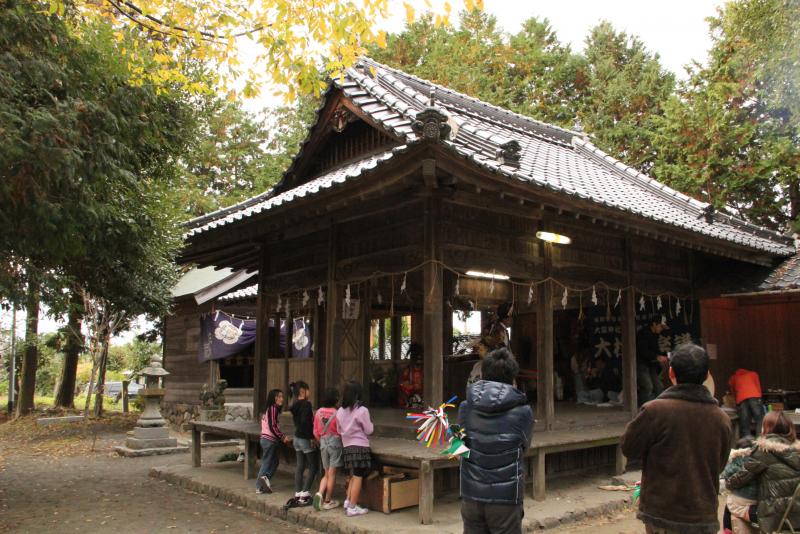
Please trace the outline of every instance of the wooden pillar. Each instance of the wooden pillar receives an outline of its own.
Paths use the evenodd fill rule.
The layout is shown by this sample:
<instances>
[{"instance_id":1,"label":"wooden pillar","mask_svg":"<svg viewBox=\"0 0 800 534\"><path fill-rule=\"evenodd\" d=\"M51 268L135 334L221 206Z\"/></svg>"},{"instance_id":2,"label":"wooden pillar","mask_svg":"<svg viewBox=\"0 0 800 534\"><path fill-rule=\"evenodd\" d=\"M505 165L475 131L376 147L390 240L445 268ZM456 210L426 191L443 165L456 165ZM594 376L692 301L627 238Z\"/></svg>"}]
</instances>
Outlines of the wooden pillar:
<instances>
[{"instance_id":1,"label":"wooden pillar","mask_svg":"<svg viewBox=\"0 0 800 534\"><path fill-rule=\"evenodd\" d=\"M537 417L543 430L552 430L554 421L554 372L553 329L552 286L550 282L546 282L537 286L537 341L538 345L537 354Z\"/></svg>"},{"instance_id":2,"label":"wooden pillar","mask_svg":"<svg viewBox=\"0 0 800 534\"><path fill-rule=\"evenodd\" d=\"M291 308L285 319L285 345L284 358L285 362L284 369L284 382L287 393L289 390L289 384L293 381L290 375L290 361L292 357L292 348L293 346L292 341L293 319Z\"/></svg>"},{"instance_id":3,"label":"wooden pillar","mask_svg":"<svg viewBox=\"0 0 800 534\"><path fill-rule=\"evenodd\" d=\"M366 284L360 300L360 305L361 309L359 318L362 322L360 348L361 352L360 356L361 360L359 380L364 388L364 395L366 404L371 402L370 393L370 367L371 361L370 346L371 314L372 290L371 285Z\"/></svg>"},{"instance_id":4,"label":"wooden pillar","mask_svg":"<svg viewBox=\"0 0 800 534\"><path fill-rule=\"evenodd\" d=\"M256 340L254 349L253 404L252 417L258 422L260 413L266 409L267 391L267 361L269 349L268 329L268 315L267 310L268 300L265 293L266 263L266 251L262 250L259 266L256 320Z\"/></svg>"},{"instance_id":5,"label":"wooden pillar","mask_svg":"<svg viewBox=\"0 0 800 534\"><path fill-rule=\"evenodd\" d=\"M396 362L400 360L402 356L402 316L395 316L391 318L391 335L390 339L392 360Z\"/></svg>"},{"instance_id":6,"label":"wooden pillar","mask_svg":"<svg viewBox=\"0 0 800 534\"><path fill-rule=\"evenodd\" d=\"M438 198L428 197L425 202L424 223L424 258L426 262L423 271L424 284L423 291L423 328L424 364L424 399L427 405L437 407L443 400L443 271L440 263L434 263L440 259L439 220L441 204Z\"/></svg>"},{"instance_id":7,"label":"wooden pillar","mask_svg":"<svg viewBox=\"0 0 800 534\"><path fill-rule=\"evenodd\" d=\"M386 336L385 319L380 319L378 322L378 348L379 360L384 361L386 358L386 353L385 349L386 341ZM371 324L367 326L371 329Z\"/></svg>"},{"instance_id":8,"label":"wooden pillar","mask_svg":"<svg viewBox=\"0 0 800 534\"><path fill-rule=\"evenodd\" d=\"M629 288L625 293L622 305L621 322L621 332L623 349L622 353L623 383L624 398L623 403L625 411L629 413L632 419L638 412L636 336L636 296L633 287L632 253L630 239L626 237L625 244L625 264L627 275L627 284Z\"/></svg>"},{"instance_id":9,"label":"wooden pillar","mask_svg":"<svg viewBox=\"0 0 800 534\"><path fill-rule=\"evenodd\" d=\"M446 357L452 355L453 351L453 313L452 309L447 302L443 302L442 310L443 326L442 333L443 353ZM445 289L443 292L443 300L447 300L450 294L444 293ZM452 284L446 284L443 288L449 288Z\"/></svg>"},{"instance_id":10,"label":"wooden pillar","mask_svg":"<svg viewBox=\"0 0 800 534\"><path fill-rule=\"evenodd\" d=\"M333 224L329 230L328 251L327 293L325 300L325 320L324 367L324 379L325 387L339 387L341 363L337 349L336 338L336 324L340 305L336 280L337 234L339 229Z\"/></svg>"},{"instance_id":11,"label":"wooden pillar","mask_svg":"<svg viewBox=\"0 0 800 534\"><path fill-rule=\"evenodd\" d=\"M325 385L323 385L324 377L324 372L322 364L323 360L321 357L322 352L321 347L322 339L320 336L321 328L320 313L322 308L318 305L315 299L312 305L312 356L314 360L315 393L314 398L320 400L322 399Z\"/></svg>"}]
</instances>

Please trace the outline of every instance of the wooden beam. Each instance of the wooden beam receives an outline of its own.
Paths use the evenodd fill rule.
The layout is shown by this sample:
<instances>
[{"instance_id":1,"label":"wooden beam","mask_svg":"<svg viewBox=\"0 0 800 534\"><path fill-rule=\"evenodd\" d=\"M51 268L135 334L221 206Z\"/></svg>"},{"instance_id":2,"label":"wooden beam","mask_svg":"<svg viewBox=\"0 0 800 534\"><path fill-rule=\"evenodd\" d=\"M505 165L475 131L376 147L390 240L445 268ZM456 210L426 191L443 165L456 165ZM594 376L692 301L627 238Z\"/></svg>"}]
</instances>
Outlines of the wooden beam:
<instances>
[{"instance_id":1,"label":"wooden beam","mask_svg":"<svg viewBox=\"0 0 800 534\"><path fill-rule=\"evenodd\" d=\"M328 262L327 285L325 324L324 363L324 379L325 387L338 387L341 366L341 362L337 354L337 348L335 340L339 298L336 280L336 267L338 226L330 225L328 241Z\"/></svg>"},{"instance_id":2,"label":"wooden beam","mask_svg":"<svg viewBox=\"0 0 800 534\"><path fill-rule=\"evenodd\" d=\"M285 319L285 337L284 358L285 362L284 371L284 384L288 393L289 389L289 385L292 381L292 377L290 375L289 363L292 357L292 349L293 345L292 343L293 317L291 308Z\"/></svg>"},{"instance_id":3,"label":"wooden beam","mask_svg":"<svg viewBox=\"0 0 800 534\"><path fill-rule=\"evenodd\" d=\"M378 352L380 360L386 360L386 353L385 349L386 341L386 336L385 319L381 318L378 324ZM371 330L371 325L369 325L369 326Z\"/></svg>"},{"instance_id":4,"label":"wooden beam","mask_svg":"<svg viewBox=\"0 0 800 534\"><path fill-rule=\"evenodd\" d=\"M623 349L622 353L623 381L624 396L623 401L625 411L629 413L632 419L638 413L637 376L636 333L636 315L635 306L636 296L633 288L632 255L631 239L625 238L625 260L627 272L627 284L630 288L625 292L621 320L621 332Z\"/></svg>"},{"instance_id":5,"label":"wooden beam","mask_svg":"<svg viewBox=\"0 0 800 534\"><path fill-rule=\"evenodd\" d=\"M370 345L369 341L370 337L372 309L371 311L372 291L372 287L368 282L361 296L361 313L360 318L363 326L361 330L362 338L360 344L361 354L359 355L361 359L360 374L359 380L364 389L365 402L371 403L370 390L370 375L369 371L371 362Z\"/></svg>"},{"instance_id":6,"label":"wooden beam","mask_svg":"<svg viewBox=\"0 0 800 534\"><path fill-rule=\"evenodd\" d=\"M537 355L537 416L545 430L552 430L555 418L554 409L554 331L552 301L553 294L552 283L548 281L537 286L537 342L538 346ZM544 264L544 278L547 279L550 275L552 264L552 243L542 241Z\"/></svg>"},{"instance_id":7,"label":"wooden beam","mask_svg":"<svg viewBox=\"0 0 800 534\"><path fill-rule=\"evenodd\" d=\"M254 420L258 422L261 411L266 409L267 391L267 363L269 342L268 337L269 327L268 329L267 297L265 293L264 282L268 265L265 248L260 255L259 268L256 319L256 341L254 349L254 364L253 413Z\"/></svg>"},{"instance_id":8,"label":"wooden beam","mask_svg":"<svg viewBox=\"0 0 800 534\"><path fill-rule=\"evenodd\" d=\"M424 214L424 258L426 263L423 269L424 288L423 321L424 373L424 394L426 405L437 406L443 401L443 319L442 315L443 301L443 271L440 263L433 263L441 258L441 252L438 221L441 213L441 200L433 197L426 199Z\"/></svg>"}]
</instances>

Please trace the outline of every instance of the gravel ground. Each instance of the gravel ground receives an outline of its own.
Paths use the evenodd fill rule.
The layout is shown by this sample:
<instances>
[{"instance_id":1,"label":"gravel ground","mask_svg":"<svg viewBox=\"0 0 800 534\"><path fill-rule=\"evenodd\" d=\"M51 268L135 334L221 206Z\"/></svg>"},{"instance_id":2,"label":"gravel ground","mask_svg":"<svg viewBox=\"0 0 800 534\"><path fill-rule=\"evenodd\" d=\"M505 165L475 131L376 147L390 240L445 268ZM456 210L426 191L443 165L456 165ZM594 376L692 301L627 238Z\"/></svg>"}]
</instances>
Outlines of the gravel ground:
<instances>
[{"instance_id":1,"label":"gravel ground","mask_svg":"<svg viewBox=\"0 0 800 534\"><path fill-rule=\"evenodd\" d=\"M114 433L99 436L95 444L97 452L63 457L34 453L34 446L21 447L12 439L0 439L0 454L3 458L0 469L0 532L43 533L49 532L124 533L213 533L218 532L295 534L313 532L278 520L263 518L148 477L149 467L175 461L188 461L188 453L172 457L120 458L110 451L113 446L124 442L125 434Z\"/></svg>"}]
</instances>

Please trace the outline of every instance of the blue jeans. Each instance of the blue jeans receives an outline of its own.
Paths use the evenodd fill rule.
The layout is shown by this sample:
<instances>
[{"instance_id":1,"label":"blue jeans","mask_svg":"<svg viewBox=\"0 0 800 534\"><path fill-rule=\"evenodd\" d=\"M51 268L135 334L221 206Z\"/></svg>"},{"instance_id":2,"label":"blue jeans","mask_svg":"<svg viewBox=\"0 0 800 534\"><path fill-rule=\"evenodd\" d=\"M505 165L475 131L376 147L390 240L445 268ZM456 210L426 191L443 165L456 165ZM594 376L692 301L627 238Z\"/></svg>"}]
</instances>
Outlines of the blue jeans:
<instances>
[{"instance_id":1,"label":"blue jeans","mask_svg":"<svg viewBox=\"0 0 800 534\"><path fill-rule=\"evenodd\" d=\"M260 488L260 480L262 476L267 476L267 478L272 479L278 467L278 443L262 437L260 441L262 452L261 465L256 480L256 487Z\"/></svg>"},{"instance_id":2,"label":"blue jeans","mask_svg":"<svg viewBox=\"0 0 800 534\"><path fill-rule=\"evenodd\" d=\"M761 432L762 423L764 415L762 402L761 398L753 397L742 401L738 406L739 420L739 428L740 438L748 435L752 435L751 430L753 422L755 423L755 436L759 436Z\"/></svg>"}]
</instances>

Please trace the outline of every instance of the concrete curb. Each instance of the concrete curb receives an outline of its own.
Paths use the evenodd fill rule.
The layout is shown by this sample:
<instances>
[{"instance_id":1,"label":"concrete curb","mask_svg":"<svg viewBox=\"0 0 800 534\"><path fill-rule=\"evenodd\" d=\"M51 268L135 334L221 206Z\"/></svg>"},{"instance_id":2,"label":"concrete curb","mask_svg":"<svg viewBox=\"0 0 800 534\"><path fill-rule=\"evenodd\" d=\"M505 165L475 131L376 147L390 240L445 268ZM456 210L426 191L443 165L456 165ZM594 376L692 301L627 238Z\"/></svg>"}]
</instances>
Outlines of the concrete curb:
<instances>
[{"instance_id":1,"label":"concrete curb","mask_svg":"<svg viewBox=\"0 0 800 534\"><path fill-rule=\"evenodd\" d=\"M188 491L214 498L228 504L238 506L260 515L276 518L324 533L333 534L368 534L376 531L355 524L341 513L335 514L317 513L311 507L297 508L286 510L280 505L267 502L255 494L251 495L242 493L242 491L221 487L194 479L188 475L171 471L168 467L152 467L149 472L150 477L164 481ZM621 499L555 516L538 519L534 518L523 521L523 532L537 532L552 529L621 511L629 506L629 501ZM421 529L430 531L431 526L424 527L420 525Z\"/></svg>"}]
</instances>

